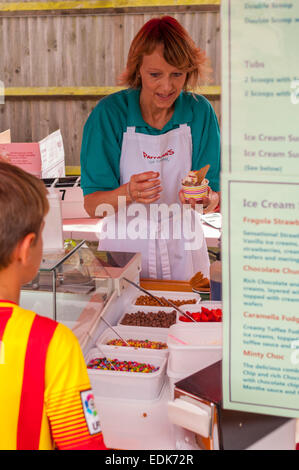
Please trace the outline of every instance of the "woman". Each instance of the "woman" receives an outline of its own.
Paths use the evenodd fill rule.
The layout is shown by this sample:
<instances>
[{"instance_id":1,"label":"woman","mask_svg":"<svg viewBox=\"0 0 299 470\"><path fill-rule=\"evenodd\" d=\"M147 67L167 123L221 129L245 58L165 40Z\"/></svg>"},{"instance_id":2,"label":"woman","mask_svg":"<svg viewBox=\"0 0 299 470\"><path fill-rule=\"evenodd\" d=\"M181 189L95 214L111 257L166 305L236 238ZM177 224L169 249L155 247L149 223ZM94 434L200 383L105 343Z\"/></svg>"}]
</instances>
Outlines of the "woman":
<instances>
[{"instance_id":1,"label":"woman","mask_svg":"<svg viewBox=\"0 0 299 470\"><path fill-rule=\"evenodd\" d=\"M186 204L181 189L181 182L191 169L196 171L209 163L210 167L207 177L211 190L204 204L206 211L212 211L219 203L220 144L219 127L213 108L204 97L187 92L187 88L196 86L208 71L206 55L197 48L183 27L173 18L165 17L149 20L136 35L130 47L126 69L121 77L121 84L127 84L129 88L102 99L90 115L84 128L81 156L81 184L84 194L85 210L94 218L98 206L109 204L118 212L120 195L131 215L123 222L117 221L116 236L100 242L100 249L114 251L140 251L142 255L142 277L187 280L196 272L200 271L207 277L209 269L208 257L202 230L195 210L186 212L193 225L191 231L196 232L197 242L194 249L186 249L186 241L173 233L181 223L180 214L164 216L161 212L154 220L151 209L158 204ZM133 228L128 236L125 229L134 227L130 207L134 203L143 204L146 209L138 219L144 230L137 240ZM165 220L174 222L168 238L164 236L163 224ZM108 216L106 222L112 221Z\"/></svg>"}]
</instances>

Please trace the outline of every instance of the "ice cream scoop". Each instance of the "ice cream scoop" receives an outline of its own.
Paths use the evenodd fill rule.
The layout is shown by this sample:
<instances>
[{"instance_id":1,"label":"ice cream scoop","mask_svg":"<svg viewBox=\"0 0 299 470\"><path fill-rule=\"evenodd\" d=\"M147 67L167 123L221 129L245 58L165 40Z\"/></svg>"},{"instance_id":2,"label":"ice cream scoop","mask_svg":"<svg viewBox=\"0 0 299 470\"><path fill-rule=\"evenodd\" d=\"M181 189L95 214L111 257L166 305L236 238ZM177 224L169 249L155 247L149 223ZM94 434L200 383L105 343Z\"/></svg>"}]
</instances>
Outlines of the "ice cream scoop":
<instances>
[{"instance_id":1,"label":"ice cream scoop","mask_svg":"<svg viewBox=\"0 0 299 470\"><path fill-rule=\"evenodd\" d=\"M182 182L183 185L188 186L198 186L202 184L208 171L210 167L210 165L206 165L206 166L197 171L193 170L189 171L187 176L186 177Z\"/></svg>"},{"instance_id":2,"label":"ice cream scoop","mask_svg":"<svg viewBox=\"0 0 299 470\"><path fill-rule=\"evenodd\" d=\"M196 185L198 183L197 172L195 171L189 171L188 175L187 176L183 181L183 184L190 183L192 185Z\"/></svg>"}]
</instances>

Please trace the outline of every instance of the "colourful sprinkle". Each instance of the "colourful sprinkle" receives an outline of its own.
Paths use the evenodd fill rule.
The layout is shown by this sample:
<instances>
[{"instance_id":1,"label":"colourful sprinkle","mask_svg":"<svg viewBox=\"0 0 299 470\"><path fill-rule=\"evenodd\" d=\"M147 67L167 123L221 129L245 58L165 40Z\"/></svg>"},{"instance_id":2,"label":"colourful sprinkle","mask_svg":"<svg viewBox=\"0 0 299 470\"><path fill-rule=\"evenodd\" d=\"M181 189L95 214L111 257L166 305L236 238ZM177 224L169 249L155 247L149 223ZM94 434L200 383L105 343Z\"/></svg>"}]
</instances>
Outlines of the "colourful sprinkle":
<instances>
[{"instance_id":1,"label":"colourful sprinkle","mask_svg":"<svg viewBox=\"0 0 299 470\"><path fill-rule=\"evenodd\" d=\"M120 361L117 359L95 358L88 362L87 368L91 369L95 369L115 371L132 372L149 373L153 373L159 370L159 367L155 367L154 365L144 363L140 363L133 361Z\"/></svg>"},{"instance_id":2,"label":"colourful sprinkle","mask_svg":"<svg viewBox=\"0 0 299 470\"><path fill-rule=\"evenodd\" d=\"M131 347L141 348L152 349L159 349L157 350L163 349L167 349L167 344L162 342L156 341L144 340L132 339L128 339L127 342ZM113 339L109 341L108 340L107 345L120 346L127 346L127 344L123 341L119 339Z\"/></svg>"}]
</instances>

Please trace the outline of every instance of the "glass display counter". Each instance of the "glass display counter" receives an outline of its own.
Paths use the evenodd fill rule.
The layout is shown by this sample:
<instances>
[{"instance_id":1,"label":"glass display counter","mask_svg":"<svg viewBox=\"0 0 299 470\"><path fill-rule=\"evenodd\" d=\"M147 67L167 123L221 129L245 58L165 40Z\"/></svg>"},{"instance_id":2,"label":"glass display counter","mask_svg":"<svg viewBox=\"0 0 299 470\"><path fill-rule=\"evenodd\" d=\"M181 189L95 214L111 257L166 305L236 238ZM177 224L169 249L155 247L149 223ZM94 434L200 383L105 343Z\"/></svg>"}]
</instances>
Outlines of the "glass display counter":
<instances>
[{"instance_id":1,"label":"glass display counter","mask_svg":"<svg viewBox=\"0 0 299 470\"><path fill-rule=\"evenodd\" d=\"M139 279L140 264L140 255L133 253L118 253L97 251L97 244L92 242L70 240L65 242L64 251L44 253L37 276L29 283L22 287L20 302L22 307L53 319L64 324L72 329L79 323L84 330L90 330L91 326L90 322L103 313L114 297L119 296L125 288L121 279L123 272L133 280Z\"/></svg>"}]
</instances>

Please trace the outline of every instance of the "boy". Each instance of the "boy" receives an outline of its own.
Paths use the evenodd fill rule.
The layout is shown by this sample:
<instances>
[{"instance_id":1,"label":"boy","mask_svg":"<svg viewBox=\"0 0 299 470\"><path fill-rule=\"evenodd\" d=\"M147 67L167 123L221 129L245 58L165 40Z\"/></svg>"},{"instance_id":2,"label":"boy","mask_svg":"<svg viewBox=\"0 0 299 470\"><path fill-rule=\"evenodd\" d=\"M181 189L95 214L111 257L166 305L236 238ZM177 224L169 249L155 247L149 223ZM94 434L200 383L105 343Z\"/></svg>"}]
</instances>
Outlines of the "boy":
<instances>
[{"instance_id":1,"label":"boy","mask_svg":"<svg viewBox=\"0 0 299 470\"><path fill-rule=\"evenodd\" d=\"M0 159L0 402L0 449L9 450L48 450L56 448L66 450L90 450L105 449L89 380L80 345L73 333L65 326L21 308L18 304L21 286L33 279L40 265L42 254L42 232L45 214L49 211L45 185L40 180L18 168Z\"/></svg>"}]
</instances>

